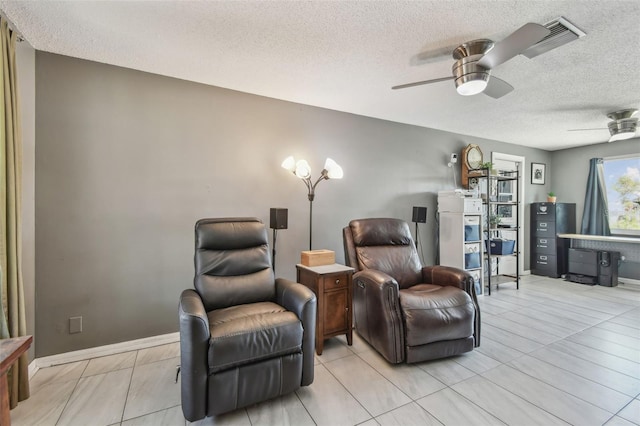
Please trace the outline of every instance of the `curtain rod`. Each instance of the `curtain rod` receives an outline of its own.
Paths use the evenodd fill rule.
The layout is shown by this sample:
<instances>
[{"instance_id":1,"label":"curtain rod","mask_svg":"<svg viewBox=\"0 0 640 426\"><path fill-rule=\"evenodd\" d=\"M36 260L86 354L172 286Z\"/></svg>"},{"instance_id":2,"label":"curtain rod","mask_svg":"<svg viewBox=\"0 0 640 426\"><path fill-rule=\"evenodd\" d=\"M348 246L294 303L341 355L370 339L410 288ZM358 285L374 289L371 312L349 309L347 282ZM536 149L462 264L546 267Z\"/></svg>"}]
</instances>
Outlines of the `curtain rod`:
<instances>
[{"instance_id":1,"label":"curtain rod","mask_svg":"<svg viewBox=\"0 0 640 426\"><path fill-rule=\"evenodd\" d=\"M0 18L1 18L7 22L9 28L12 32L16 33L16 40L17 42L21 42L25 41L25 39L21 32L17 30L15 24L6 16L4 12L0 10Z\"/></svg>"}]
</instances>

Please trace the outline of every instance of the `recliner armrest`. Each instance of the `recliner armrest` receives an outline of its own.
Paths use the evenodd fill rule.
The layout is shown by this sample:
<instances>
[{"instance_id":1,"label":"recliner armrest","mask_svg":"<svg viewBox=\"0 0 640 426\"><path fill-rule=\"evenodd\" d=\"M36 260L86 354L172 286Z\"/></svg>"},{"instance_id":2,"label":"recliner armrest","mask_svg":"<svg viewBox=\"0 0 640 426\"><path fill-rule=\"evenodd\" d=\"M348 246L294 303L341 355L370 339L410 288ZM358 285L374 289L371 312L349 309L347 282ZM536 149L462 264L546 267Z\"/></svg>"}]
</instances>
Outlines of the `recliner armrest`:
<instances>
[{"instance_id":1,"label":"recliner armrest","mask_svg":"<svg viewBox=\"0 0 640 426\"><path fill-rule=\"evenodd\" d=\"M402 315L399 300L399 286L397 281L389 275L381 271L369 269L355 273L353 278L354 286L353 298L356 329L360 335L391 363L398 363L404 361L405 357L404 328L402 321Z\"/></svg>"},{"instance_id":2,"label":"recliner armrest","mask_svg":"<svg viewBox=\"0 0 640 426\"><path fill-rule=\"evenodd\" d=\"M179 305L180 335L181 367L182 374L181 385L182 406L184 415L187 420L195 421L206 416L207 381L209 373L207 353L208 352L210 333L208 319L202 300L197 292L191 289L187 289L182 292Z\"/></svg>"},{"instance_id":3,"label":"recliner armrest","mask_svg":"<svg viewBox=\"0 0 640 426\"><path fill-rule=\"evenodd\" d=\"M397 294L399 287L397 281L392 277L384 272L372 269L367 269L357 272L354 276L354 282L358 285L362 285L357 281L360 280L363 285L377 287L381 291L388 289Z\"/></svg>"},{"instance_id":4,"label":"recliner armrest","mask_svg":"<svg viewBox=\"0 0 640 426\"><path fill-rule=\"evenodd\" d=\"M461 269L452 267L435 265L437 266L427 266L422 268L423 282L427 284L436 284L442 286L454 286L459 288L470 294L475 294L475 287L473 281L473 277L467 272Z\"/></svg>"},{"instance_id":5,"label":"recliner armrest","mask_svg":"<svg viewBox=\"0 0 640 426\"><path fill-rule=\"evenodd\" d=\"M389 275L381 271L371 269L367 269L355 273L353 279L354 285L363 288L368 288L367 297L382 310L399 310L399 286L396 280Z\"/></svg>"},{"instance_id":6,"label":"recliner armrest","mask_svg":"<svg viewBox=\"0 0 640 426\"><path fill-rule=\"evenodd\" d=\"M314 357L315 345L316 323L317 301L315 293L304 285L282 278L276 278L276 303L288 310L296 314L301 321L303 326L303 342L302 346L303 358L302 386L310 385L314 379Z\"/></svg>"},{"instance_id":7,"label":"recliner armrest","mask_svg":"<svg viewBox=\"0 0 640 426\"><path fill-rule=\"evenodd\" d=\"M422 268L422 273L424 282L430 284L435 284L443 286L454 286L459 288L466 292L471 298L475 308L474 333L474 346L479 348L480 344L481 323L480 316L480 309L477 300L477 296L476 289L473 277L467 272L458 268L443 266L428 266Z\"/></svg>"},{"instance_id":8,"label":"recliner armrest","mask_svg":"<svg viewBox=\"0 0 640 426\"><path fill-rule=\"evenodd\" d=\"M314 292L302 284L283 278L276 278L276 302L288 310L293 312L304 322L312 303L315 307L316 301L316 296Z\"/></svg>"}]
</instances>

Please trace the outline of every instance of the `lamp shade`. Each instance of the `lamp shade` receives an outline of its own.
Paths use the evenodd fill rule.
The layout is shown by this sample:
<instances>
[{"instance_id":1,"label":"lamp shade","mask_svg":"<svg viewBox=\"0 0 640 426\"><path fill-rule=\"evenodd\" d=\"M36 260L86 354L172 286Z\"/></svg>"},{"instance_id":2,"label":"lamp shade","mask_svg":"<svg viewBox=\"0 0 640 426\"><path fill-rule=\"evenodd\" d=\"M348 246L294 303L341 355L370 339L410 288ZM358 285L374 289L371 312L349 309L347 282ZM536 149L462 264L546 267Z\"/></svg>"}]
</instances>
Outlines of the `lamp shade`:
<instances>
[{"instance_id":1,"label":"lamp shade","mask_svg":"<svg viewBox=\"0 0 640 426\"><path fill-rule=\"evenodd\" d=\"M302 179L306 179L310 177L311 175L311 170L310 166L306 160L300 160L296 162L295 167L295 172L296 176Z\"/></svg>"},{"instance_id":2,"label":"lamp shade","mask_svg":"<svg viewBox=\"0 0 640 426\"><path fill-rule=\"evenodd\" d=\"M281 167L282 167L290 171L295 173L296 167L296 163L293 156L289 156L282 162Z\"/></svg>"},{"instance_id":3,"label":"lamp shade","mask_svg":"<svg viewBox=\"0 0 640 426\"><path fill-rule=\"evenodd\" d=\"M331 158L327 158L325 164L324 169L327 170L327 177L331 179L341 179L343 176L343 171L341 167L333 160Z\"/></svg>"}]
</instances>

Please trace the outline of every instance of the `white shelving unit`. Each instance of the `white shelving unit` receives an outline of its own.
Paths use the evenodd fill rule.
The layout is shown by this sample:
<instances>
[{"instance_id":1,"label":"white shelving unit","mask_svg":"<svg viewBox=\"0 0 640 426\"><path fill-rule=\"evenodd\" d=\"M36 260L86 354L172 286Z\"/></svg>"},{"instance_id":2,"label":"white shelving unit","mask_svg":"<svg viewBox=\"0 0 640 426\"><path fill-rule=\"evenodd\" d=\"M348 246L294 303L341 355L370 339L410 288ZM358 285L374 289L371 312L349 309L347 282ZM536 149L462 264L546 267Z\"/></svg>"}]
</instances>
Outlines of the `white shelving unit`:
<instances>
[{"instance_id":1,"label":"white shelving unit","mask_svg":"<svg viewBox=\"0 0 640 426\"><path fill-rule=\"evenodd\" d=\"M482 223L482 202L480 198L460 197L459 201L452 197L445 197L439 196L438 200L439 216L439 260L440 265L460 268L470 273L474 279L477 295L482 295L484 291L484 282L482 238L483 234Z\"/></svg>"}]
</instances>

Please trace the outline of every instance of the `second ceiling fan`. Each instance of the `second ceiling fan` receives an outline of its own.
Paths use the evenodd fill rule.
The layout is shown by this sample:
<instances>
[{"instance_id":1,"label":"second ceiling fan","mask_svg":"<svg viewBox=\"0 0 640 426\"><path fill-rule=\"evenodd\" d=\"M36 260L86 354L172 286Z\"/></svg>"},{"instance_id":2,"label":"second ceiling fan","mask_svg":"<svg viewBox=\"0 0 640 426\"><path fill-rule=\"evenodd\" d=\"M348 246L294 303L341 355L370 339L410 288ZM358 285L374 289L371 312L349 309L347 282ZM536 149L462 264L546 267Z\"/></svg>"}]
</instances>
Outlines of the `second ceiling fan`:
<instances>
[{"instance_id":1,"label":"second ceiling fan","mask_svg":"<svg viewBox=\"0 0 640 426\"><path fill-rule=\"evenodd\" d=\"M394 86L391 89L401 89L449 80L455 80L456 89L459 94L467 96L482 93L494 98L500 98L513 90L512 86L503 80L491 75L491 70L497 66L520 54L549 35L551 31L544 26L534 23L527 23L500 42L494 42L488 39L479 39L464 43L454 49L452 55L456 61L452 68L452 76L433 79Z\"/></svg>"}]
</instances>

